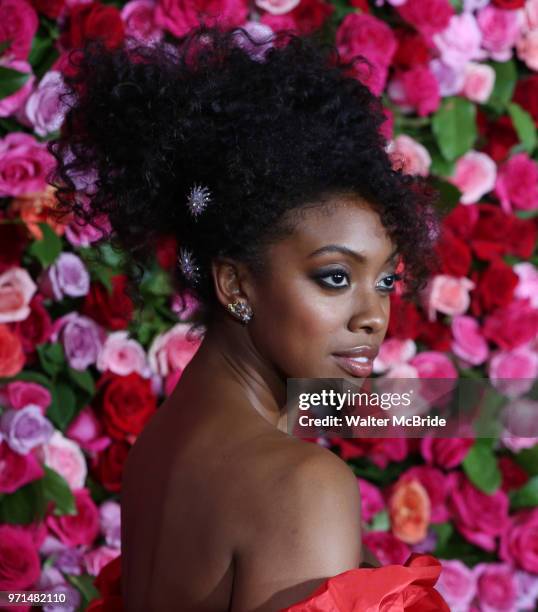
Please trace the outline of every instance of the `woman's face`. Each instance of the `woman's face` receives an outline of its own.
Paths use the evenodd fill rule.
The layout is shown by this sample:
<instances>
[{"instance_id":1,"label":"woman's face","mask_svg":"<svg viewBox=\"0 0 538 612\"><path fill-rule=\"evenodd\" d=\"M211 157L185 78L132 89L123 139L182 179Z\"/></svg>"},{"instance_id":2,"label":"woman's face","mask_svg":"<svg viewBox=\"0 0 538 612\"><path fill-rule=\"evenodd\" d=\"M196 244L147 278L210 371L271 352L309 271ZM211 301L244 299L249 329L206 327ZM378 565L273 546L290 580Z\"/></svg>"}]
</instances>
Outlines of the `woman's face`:
<instances>
[{"instance_id":1,"label":"woman's face","mask_svg":"<svg viewBox=\"0 0 538 612\"><path fill-rule=\"evenodd\" d=\"M336 196L328 203L336 205L326 209L305 209L294 233L268 248L268 274L255 285L255 294L251 300L254 316L249 325L251 338L261 355L275 365L285 378L342 378L356 381L369 375L372 359L364 366L336 355L363 346L371 346L376 352L386 333L390 312L389 295L395 284L394 276L397 259L395 248L375 211L358 196Z\"/></svg>"}]
</instances>

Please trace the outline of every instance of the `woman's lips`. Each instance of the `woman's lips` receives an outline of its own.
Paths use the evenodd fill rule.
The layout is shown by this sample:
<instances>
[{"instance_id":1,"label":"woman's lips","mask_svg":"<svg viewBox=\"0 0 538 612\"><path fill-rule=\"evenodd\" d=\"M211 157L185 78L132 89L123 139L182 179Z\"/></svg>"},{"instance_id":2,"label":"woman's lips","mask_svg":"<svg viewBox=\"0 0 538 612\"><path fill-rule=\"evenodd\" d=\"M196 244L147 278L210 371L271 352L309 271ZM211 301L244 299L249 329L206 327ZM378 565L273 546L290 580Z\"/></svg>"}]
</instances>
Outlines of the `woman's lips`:
<instances>
[{"instance_id":1,"label":"woman's lips","mask_svg":"<svg viewBox=\"0 0 538 612\"><path fill-rule=\"evenodd\" d=\"M372 373L373 365L373 360L366 357L357 357L355 358L333 355L339 365L347 372L353 376L358 377L368 377Z\"/></svg>"}]
</instances>

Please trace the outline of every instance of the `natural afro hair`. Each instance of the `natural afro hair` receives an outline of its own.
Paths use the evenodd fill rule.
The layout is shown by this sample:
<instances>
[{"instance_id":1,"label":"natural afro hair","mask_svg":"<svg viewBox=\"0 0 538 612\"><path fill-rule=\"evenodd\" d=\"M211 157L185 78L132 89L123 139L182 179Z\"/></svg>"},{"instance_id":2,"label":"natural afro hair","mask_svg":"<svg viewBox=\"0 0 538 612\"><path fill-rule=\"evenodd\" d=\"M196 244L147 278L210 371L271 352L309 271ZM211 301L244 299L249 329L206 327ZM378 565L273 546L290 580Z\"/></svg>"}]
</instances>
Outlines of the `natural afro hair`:
<instances>
[{"instance_id":1,"label":"natural afro hair","mask_svg":"<svg viewBox=\"0 0 538 612\"><path fill-rule=\"evenodd\" d=\"M292 231L286 213L323 201L326 194L353 193L369 201L376 209L388 234L398 248L404 264L404 298L413 297L426 283L436 257L438 219L433 205L437 194L422 179L393 168L380 128L386 119L380 100L356 77L358 57L345 62L333 45L323 43L313 34L300 36L292 31L279 32L261 46L243 27L228 31L202 24L176 42L145 45L129 40L113 50L96 40L71 53L64 97L68 107L59 137L48 145L58 163L51 180L56 187L61 208L92 224L107 214L112 228L112 238L136 264L145 265L163 236L173 235L181 247L189 248L201 272L195 287L177 271L178 290L191 289L202 303L197 324L208 325L216 303L210 262L222 255L245 262L255 274L264 272L264 247ZM194 184L208 187L212 202L195 218L187 208L187 197ZM93 175L95 180L82 196L78 175Z\"/></svg>"}]
</instances>

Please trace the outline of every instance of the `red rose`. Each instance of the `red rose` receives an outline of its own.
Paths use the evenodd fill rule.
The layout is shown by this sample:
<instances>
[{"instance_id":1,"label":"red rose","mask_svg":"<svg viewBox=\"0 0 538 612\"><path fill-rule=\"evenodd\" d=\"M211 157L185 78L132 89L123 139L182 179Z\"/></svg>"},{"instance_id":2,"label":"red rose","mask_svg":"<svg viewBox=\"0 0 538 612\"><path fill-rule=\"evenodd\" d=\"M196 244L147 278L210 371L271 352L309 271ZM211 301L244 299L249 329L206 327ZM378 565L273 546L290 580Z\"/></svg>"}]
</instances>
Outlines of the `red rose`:
<instances>
[{"instance_id":1,"label":"red rose","mask_svg":"<svg viewBox=\"0 0 538 612\"><path fill-rule=\"evenodd\" d=\"M413 26L425 36L429 36L445 29L448 25L450 19L455 12L448 0L407 0L407 2L396 9L402 18Z\"/></svg>"},{"instance_id":2,"label":"red rose","mask_svg":"<svg viewBox=\"0 0 538 612\"><path fill-rule=\"evenodd\" d=\"M522 8L525 4L525 0L493 0L493 5L494 5L501 9L510 10L514 10Z\"/></svg>"},{"instance_id":3,"label":"red rose","mask_svg":"<svg viewBox=\"0 0 538 612\"><path fill-rule=\"evenodd\" d=\"M74 491L76 510L76 515L64 515L60 516L50 515L46 518L47 525L52 533L61 540L60 541L70 547L80 545L91 545L99 533L99 512L91 497L88 489L83 488Z\"/></svg>"},{"instance_id":4,"label":"red rose","mask_svg":"<svg viewBox=\"0 0 538 612\"><path fill-rule=\"evenodd\" d=\"M510 456L503 456L499 458L498 463L499 468L502 475L502 483L501 488L506 492L510 491L510 490L519 488L525 484L528 481L529 477L523 468L521 468Z\"/></svg>"},{"instance_id":5,"label":"red rose","mask_svg":"<svg viewBox=\"0 0 538 612\"><path fill-rule=\"evenodd\" d=\"M268 13L262 15L260 22L266 24L274 31L279 31L285 29L292 29L297 30L299 34L309 34L320 28L334 12L335 8L332 4L327 3L322 0L302 0L295 8L287 13L280 15L275 15Z\"/></svg>"},{"instance_id":6,"label":"red rose","mask_svg":"<svg viewBox=\"0 0 538 612\"><path fill-rule=\"evenodd\" d=\"M404 300L399 296L392 293L390 297L391 309L387 333L388 337L393 337L404 340L407 339L415 339L419 331L421 321L421 317L415 305L410 302Z\"/></svg>"},{"instance_id":7,"label":"red rose","mask_svg":"<svg viewBox=\"0 0 538 612\"><path fill-rule=\"evenodd\" d=\"M63 9L66 0L31 0L31 3L38 12L42 14L51 19L56 20L59 16Z\"/></svg>"},{"instance_id":8,"label":"red rose","mask_svg":"<svg viewBox=\"0 0 538 612\"><path fill-rule=\"evenodd\" d=\"M417 335L416 339L425 344L431 350L446 352L450 350L452 339L450 327L439 321L422 321L419 331Z\"/></svg>"},{"instance_id":9,"label":"red rose","mask_svg":"<svg viewBox=\"0 0 538 612\"><path fill-rule=\"evenodd\" d=\"M126 294L127 278L125 275L117 275L112 278L112 292L109 292L107 288L101 283L92 283L90 291L86 297L82 310L82 313L96 321L104 327L114 331L125 329L132 318L133 310L133 303L130 297Z\"/></svg>"},{"instance_id":10,"label":"red rose","mask_svg":"<svg viewBox=\"0 0 538 612\"><path fill-rule=\"evenodd\" d=\"M47 311L43 305L43 296L39 294L34 297L30 303L30 314L25 320L15 323L13 327L15 331L21 339L23 350L28 354L34 354L36 346L48 340L52 329L52 324L51 319Z\"/></svg>"},{"instance_id":11,"label":"red rose","mask_svg":"<svg viewBox=\"0 0 538 612\"><path fill-rule=\"evenodd\" d=\"M506 306L512 301L514 290L519 281L519 277L510 266L500 259L495 259L480 276L477 289L473 290L479 300L480 306L483 312L489 312L496 308Z\"/></svg>"},{"instance_id":12,"label":"red rose","mask_svg":"<svg viewBox=\"0 0 538 612\"><path fill-rule=\"evenodd\" d=\"M28 240L26 228L23 224L6 222L7 220L0 217L0 246L0 274L8 269L12 267L16 267L20 265L21 257L27 245Z\"/></svg>"},{"instance_id":13,"label":"red rose","mask_svg":"<svg viewBox=\"0 0 538 612\"><path fill-rule=\"evenodd\" d=\"M163 268L168 270L174 268L177 262L177 239L173 236L165 236L159 240L156 249L156 256L158 264Z\"/></svg>"},{"instance_id":14,"label":"red rose","mask_svg":"<svg viewBox=\"0 0 538 612\"><path fill-rule=\"evenodd\" d=\"M0 442L0 466L3 466L0 470L0 493L12 493L24 485L34 480L42 478L45 475L43 469L35 457L32 453L22 455L11 450L9 446L4 442Z\"/></svg>"},{"instance_id":15,"label":"red rose","mask_svg":"<svg viewBox=\"0 0 538 612\"><path fill-rule=\"evenodd\" d=\"M122 440L129 436L136 436L140 434L149 419L156 410L157 400L152 388L150 380L143 378L137 373L132 373L126 376L111 375L105 384L102 399L102 409L105 429L110 436L116 439Z\"/></svg>"},{"instance_id":16,"label":"red rose","mask_svg":"<svg viewBox=\"0 0 538 612\"><path fill-rule=\"evenodd\" d=\"M19 527L4 524L0 526L0 590L21 590L30 587L38 580L41 570L39 556L30 534Z\"/></svg>"},{"instance_id":17,"label":"red rose","mask_svg":"<svg viewBox=\"0 0 538 612\"><path fill-rule=\"evenodd\" d=\"M472 233L470 237L471 247L478 258L486 260L491 260L496 259L506 253L506 247L504 243L505 236L507 229L510 225L512 219L512 215L508 215L498 206L484 203L475 205L478 209L479 213L479 217L473 227Z\"/></svg>"},{"instance_id":18,"label":"red rose","mask_svg":"<svg viewBox=\"0 0 538 612\"><path fill-rule=\"evenodd\" d=\"M538 336L538 310L531 306L528 298L524 300L517 299L512 301L506 306L495 310L486 318L482 331L483 335L494 342L501 348L505 350L511 350L519 346L531 341Z\"/></svg>"},{"instance_id":19,"label":"red rose","mask_svg":"<svg viewBox=\"0 0 538 612\"><path fill-rule=\"evenodd\" d=\"M440 273L455 276L467 276L472 260L472 256L470 250L465 242L451 232L449 229L443 228L440 240L438 242L437 247L441 261L441 269Z\"/></svg>"},{"instance_id":20,"label":"red rose","mask_svg":"<svg viewBox=\"0 0 538 612\"><path fill-rule=\"evenodd\" d=\"M121 593L121 555L116 557L106 564L100 571L94 582L99 592L102 598L91 601L85 612L123 612L123 605Z\"/></svg>"},{"instance_id":21,"label":"red rose","mask_svg":"<svg viewBox=\"0 0 538 612\"><path fill-rule=\"evenodd\" d=\"M443 227L452 231L453 234L465 241L470 240L473 230L475 224L478 220L479 216L479 209L477 204L472 206L459 204L449 212L443 219Z\"/></svg>"},{"instance_id":22,"label":"red rose","mask_svg":"<svg viewBox=\"0 0 538 612\"><path fill-rule=\"evenodd\" d=\"M100 454L97 465L95 470L96 476L99 481L108 491L117 492L121 491L121 482L123 469L130 447L126 442L118 442L114 441Z\"/></svg>"},{"instance_id":23,"label":"red rose","mask_svg":"<svg viewBox=\"0 0 538 612\"><path fill-rule=\"evenodd\" d=\"M340 455L343 460L366 456L375 464L379 467L384 468L391 462L396 462L403 461L406 457L409 451L407 438L335 438L333 442L340 447Z\"/></svg>"},{"instance_id":24,"label":"red rose","mask_svg":"<svg viewBox=\"0 0 538 612\"><path fill-rule=\"evenodd\" d=\"M119 46L124 38L124 28L120 12L115 6L106 6L97 1L89 4L78 4L72 7L70 12L66 30L60 36L61 45L67 49L82 47L85 42L90 39L103 38L106 45L111 48Z\"/></svg>"},{"instance_id":25,"label":"red rose","mask_svg":"<svg viewBox=\"0 0 538 612\"><path fill-rule=\"evenodd\" d=\"M362 12L369 13L370 11L369 12L368 0L350 0L350 5L361 10Z\"/></svg>"},{"instance_id":26,"label":"red rose","mask_svg":"<svg viewBox=\"0 0 538 612\"><path fill-rule=\"evenodd\" d=\"M538 75L534 75L517 81L514 97L514 101L521 105L525 110L529 112L535 121L535 124L538 128Z\"/></svg>"},{"instance_id":27,"label":"red rose","mask_svg":"<svg viewBox=\"0 0 538 612\"><path fill-rule=\"evenodd\" d=\"M523 259L528 259L532 256L536 244L538 240L538 219L536 218L527 220L512 216L509 226L506 231L505 242L508 253L515 255Z\"/></svg>"},{"instance_id":28,"label":"red rose","mask_svg":"<svg viewBox=\"0 0 538 612\"><path fill-rule=\"evenodd\" d=\"M481 136L483 136L485 143L481 150L492 158L497 163L504 161L513 145L517 144L519 139L514 129L512 121L508 115L504 115L495 121L488 121L487 116L479 110L477 112L477 123Z\"/></svg>"},{"instance_id":29,"label":"red rose","mask_svg":"<svg viewBox=\"0 0 538 612\"><path fill-rule=\"evenodd\" d=\"M423 38L418 32L402 28L396 28L395 32L398 42L398 46L392 62L397 68L404 69L408 69L418 64L423 64L427 63L430 57L430 50Z\"/></svg>"}]
</instances>

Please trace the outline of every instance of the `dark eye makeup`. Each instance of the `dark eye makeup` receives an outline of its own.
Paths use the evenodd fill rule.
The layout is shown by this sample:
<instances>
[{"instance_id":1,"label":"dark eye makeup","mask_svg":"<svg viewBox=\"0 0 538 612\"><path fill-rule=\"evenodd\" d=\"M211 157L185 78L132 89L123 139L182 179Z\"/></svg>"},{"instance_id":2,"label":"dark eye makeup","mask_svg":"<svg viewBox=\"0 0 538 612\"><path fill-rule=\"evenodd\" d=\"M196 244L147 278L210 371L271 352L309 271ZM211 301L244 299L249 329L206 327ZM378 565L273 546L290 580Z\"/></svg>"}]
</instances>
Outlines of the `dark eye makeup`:
<instances>
[{"instance_id":1,"label":"dark eye makeup","mask_svg":"<svg viewBox=\"0 0 538 612\"><path fill-rule=\"evenodd\" d=\"M314 278L319 285L325 288L332 289L344 289L348 287L350 283L349 273L343 269L339 268L338 269L334 269L322 271L314 275ZM389 278L392 283L390 287L385 287L382 291L386 293L392 293L395 289L396 282L402 279L402 275L394 273L384 277L383 281ZM333 282L326 281L329 277Z\"/></svg>"}]
</instances>

